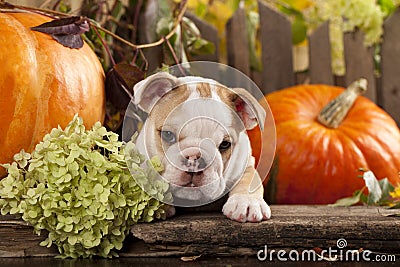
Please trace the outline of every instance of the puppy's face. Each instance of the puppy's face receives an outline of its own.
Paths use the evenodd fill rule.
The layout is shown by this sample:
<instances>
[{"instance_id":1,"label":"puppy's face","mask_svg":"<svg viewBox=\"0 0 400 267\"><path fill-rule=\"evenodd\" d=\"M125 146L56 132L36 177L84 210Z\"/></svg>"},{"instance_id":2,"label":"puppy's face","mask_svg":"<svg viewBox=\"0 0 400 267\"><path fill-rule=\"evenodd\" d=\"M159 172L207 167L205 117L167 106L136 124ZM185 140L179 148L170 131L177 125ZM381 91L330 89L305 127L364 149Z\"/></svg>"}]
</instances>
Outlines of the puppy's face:
<instances>
[{"instance_id":1,"label":"puppy's face","mask_svg":"<svg viewBox=\"0 0 400 267\"><path fill-rule=\"evenodd\" d=\"M156 155L160 157L165 167L163 178L168 181L175 198L197 201L212 201L219 197L239 179L247 164L248 159L251 153L249 141L245 130L254 127L256 123L256 112L249 112L250 108L241 95L244 91L229 89L211 80L178 78L166 76L160 79L157 87L154 81L146 86L147 94L138 94L140 99L134 98L149 114L140 135L144 144L145 154L151 157ZM158 93L149 95L150 91L154 90Z\"/></svg>"}]
</instances>

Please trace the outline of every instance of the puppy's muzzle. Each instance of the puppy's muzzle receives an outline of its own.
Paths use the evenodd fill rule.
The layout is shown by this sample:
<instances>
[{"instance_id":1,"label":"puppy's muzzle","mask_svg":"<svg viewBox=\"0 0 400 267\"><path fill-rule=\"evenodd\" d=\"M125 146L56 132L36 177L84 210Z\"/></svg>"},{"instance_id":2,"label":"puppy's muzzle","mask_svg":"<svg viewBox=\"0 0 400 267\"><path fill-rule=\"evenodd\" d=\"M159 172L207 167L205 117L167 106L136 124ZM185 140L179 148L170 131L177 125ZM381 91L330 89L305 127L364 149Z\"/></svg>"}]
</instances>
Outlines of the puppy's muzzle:
<instances>
[{"instance_id":1,"label":"puppy's muzzle","mask_svg":"<svg viewBox=\"0 0 400 267\"><path fill-rule=\"evenodd\" d=\"M203 157L202 158L200 153L197 153L197 154L189 156L186 156L183 160L182 164L187 168L186 173L194 175L199 174L201 174L203 171L207 166L206 160Z\"/></svg>"}]
</instances>

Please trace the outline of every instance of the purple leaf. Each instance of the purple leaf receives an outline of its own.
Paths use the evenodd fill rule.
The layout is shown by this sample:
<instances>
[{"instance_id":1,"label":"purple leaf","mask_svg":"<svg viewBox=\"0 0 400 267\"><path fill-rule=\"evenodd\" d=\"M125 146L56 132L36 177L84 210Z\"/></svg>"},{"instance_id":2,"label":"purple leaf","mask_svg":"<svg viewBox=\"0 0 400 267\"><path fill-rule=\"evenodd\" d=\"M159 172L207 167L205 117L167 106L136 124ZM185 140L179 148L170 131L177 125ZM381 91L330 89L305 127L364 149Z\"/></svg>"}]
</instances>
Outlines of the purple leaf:
<instances>
[{"instance_id":1,"label":"purple leaf","mask_svg":"<svg viewBox=\"0 0 400 267\"><path fill-rule=\"evenodd\" d=\"M30 28L32 30L44 33L51 35L54 39L63 45L70 48L81 48L84 43L82 37L79 35L89 30L90 27L87 19L83 17L75 16L76 17L71 17L59 19L44 23L40 25Z\"/></svg>"},{"instance_id":2,"label":"purple leaf","mask_svg":"<svg viewBox=\"0 0 400 267\"><path fill-rule=\"evenodd\" d=\"M144 72L137 67L126 63L120 63L115 65L107 72L106 79L106 96L107 100L111 102L116 108L122 109L126 109L132 97L133 93L133 86L138 82L144 78Z\"/></svg>"},{"instance_id":3,"label":"purple leaf","mask_svg":"<svg viewBox=\"0 0 400 267\"><path fill-rule=\"evenodd\" d=\"M43 33L61 35L72 35L81 34L89 30L89 24L87 19L79 16L75 16L73 17L63 18L44 23L40 25L30 28L33 30L38 31Z\"/></svg>"},{"instance_id":4,"label":"purple leaf","mask_svg":"<svg viewBox=\"0 0 400 267\"><path fill-rule=\"evenodd\" d=\"M74 35L70 35L52 34L51 36L58 42L63 45L70 48L77 49L81 48L84 44L82 37L78 34Z\"/></svg>"}]
</instances>

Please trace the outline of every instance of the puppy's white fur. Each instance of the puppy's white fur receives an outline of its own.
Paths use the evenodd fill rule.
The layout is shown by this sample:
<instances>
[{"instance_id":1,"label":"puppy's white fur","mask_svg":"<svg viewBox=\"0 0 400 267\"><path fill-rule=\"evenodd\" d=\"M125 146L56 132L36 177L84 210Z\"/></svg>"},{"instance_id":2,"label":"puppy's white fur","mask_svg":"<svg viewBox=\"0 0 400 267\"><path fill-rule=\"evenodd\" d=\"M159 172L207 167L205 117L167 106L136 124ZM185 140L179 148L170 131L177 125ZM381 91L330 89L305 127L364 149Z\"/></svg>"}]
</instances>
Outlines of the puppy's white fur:
<instances>
[{"instance_id":1,"label":"puppy's white fur","mask_svg":"<svg viewBox=\"0 0 400 267\"><path fill-rule=\"evenodd\" d=\"M257 222L270 217L272 213L263 198L263 189L260 177L255 169L249 139L246 133L246 129L254 128L259 120L263 124L265 117L265 112L255 99L243 89L228 89L213 80L193 76L177 78L167 73L157 73L138 83L134 88L135 94L134 102L149 115L137 139L137 147L144 154L150 157L158 155L166 168L162 176L170 183L170 188L175 197L192 201L212 201L226 193L227 189L231 189L229 197L222 211L228 218L242 222L248 221ZM161 132L173 133L176 140L170 142L163 139ZM220 148L223 141L229 141L231 145L228 151Z\"/></svg>"}]
</instances>

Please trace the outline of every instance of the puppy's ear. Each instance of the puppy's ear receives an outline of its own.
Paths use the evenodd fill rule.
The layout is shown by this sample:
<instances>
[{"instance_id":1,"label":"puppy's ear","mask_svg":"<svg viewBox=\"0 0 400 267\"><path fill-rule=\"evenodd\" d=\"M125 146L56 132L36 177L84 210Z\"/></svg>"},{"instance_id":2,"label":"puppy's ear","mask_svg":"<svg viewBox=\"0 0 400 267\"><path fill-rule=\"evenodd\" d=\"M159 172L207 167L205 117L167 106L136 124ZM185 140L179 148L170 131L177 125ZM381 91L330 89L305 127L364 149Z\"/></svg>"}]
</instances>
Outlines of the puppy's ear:
<instances>
[{"instance_id":1,"label":"puppy's ear","mask_svg":"<svg viewBox=\"0 0 400 267\"><path fill-rule=\"evenodd\" d=\"M155 74L154 74L141 81L134 86L134 104L138 105L139 108L148 113L149 113L158 100L164 95L168 92L172 90L177 84L177 78L173 76L166 72L160 72Z\"/></svg>"},{"instance_id":2,"label":"puppy's ear","mask_svg":"<svg viewBox=\"0 0 400 267\"><path fill-rule=\"evenodd\" d=\"M242 88L232 88L234 93L231 98L234 104L237 113L243 122L246 129L249 130L255 128L259 124L262 131L264 127L264 122L266 117L266 113L264 109L260 104L255 97L254 97L246 90Z\"/></svg>"}]
</instances>

